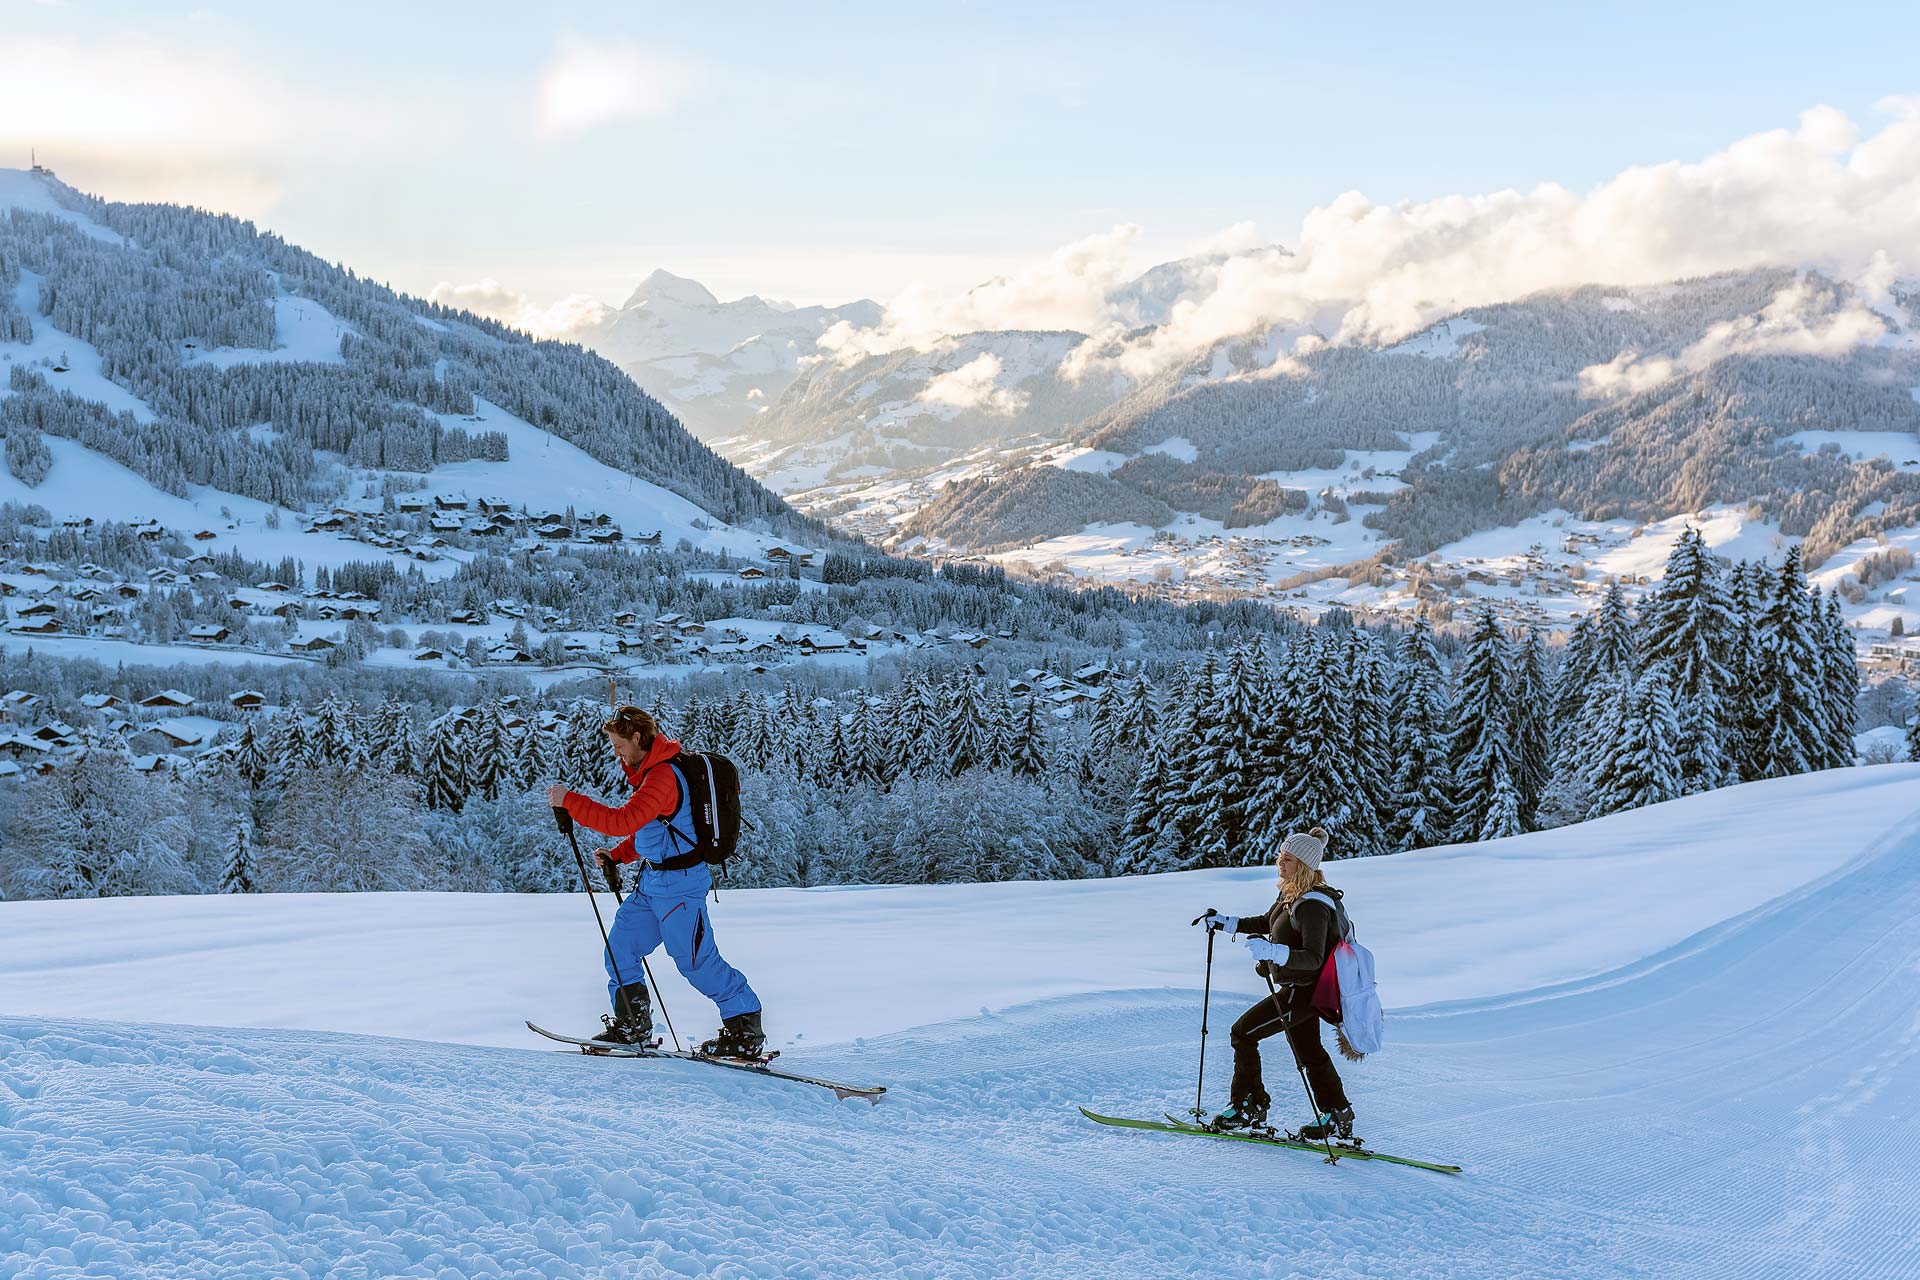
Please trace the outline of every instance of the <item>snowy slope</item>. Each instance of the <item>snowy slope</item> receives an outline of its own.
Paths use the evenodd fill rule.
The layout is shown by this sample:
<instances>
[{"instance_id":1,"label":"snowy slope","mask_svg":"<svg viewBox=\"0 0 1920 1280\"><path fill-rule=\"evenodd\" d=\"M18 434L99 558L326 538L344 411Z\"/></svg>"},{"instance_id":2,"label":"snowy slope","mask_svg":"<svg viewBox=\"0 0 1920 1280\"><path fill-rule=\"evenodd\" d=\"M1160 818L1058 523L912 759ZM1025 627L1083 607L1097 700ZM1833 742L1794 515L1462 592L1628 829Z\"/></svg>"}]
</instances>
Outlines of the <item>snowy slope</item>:
<instances>
[{"instance_id":1,"label":"snowy slope","mask_svg":"<svg viewBox=\"0 0 1920 1280\"><path fill-rule=\"evenodd\" d=\"M1345 1072L1367 1134L1383 1150L1461 1160L1461 1179L1228 1144L1097 1129L1072 1104L1143 1115L1191 1105L1201 943L1185 922L1205 904L1252 911L1266 900L1265 876L1224 872L1104 884L723 894L715 910L722 941L761 984L778 1038L808 1029L796 1065L893 1086L880 1108L689 1064L597 1062L514 1040L512 1050L329 1033L85 1022L81 1015L394 1029L491 1042L523 1008L576 1025L594 1005L594 937L581 901L548 918L517 898L474 916L460 897L0 904L0 1223L0 1273L333 1274L1120 1276L1219 1274L1410 1276L1911 1276L1920 1173L1920 934L1920 767L1888 766L1742 788L1550 835L1333 868L1389 984L1389 1050ZM1215 1036L1253 988L1243 954L1229 949L1216 969ZM684 1034L711 1019L672 979L664 991ZM1296 1107L1280 1051L1269 1050L1269 1084L1282 1107ZM1223 1085L1222 1036L1209 1063L1210 1101Z\"/></svg>"}]
</instances>

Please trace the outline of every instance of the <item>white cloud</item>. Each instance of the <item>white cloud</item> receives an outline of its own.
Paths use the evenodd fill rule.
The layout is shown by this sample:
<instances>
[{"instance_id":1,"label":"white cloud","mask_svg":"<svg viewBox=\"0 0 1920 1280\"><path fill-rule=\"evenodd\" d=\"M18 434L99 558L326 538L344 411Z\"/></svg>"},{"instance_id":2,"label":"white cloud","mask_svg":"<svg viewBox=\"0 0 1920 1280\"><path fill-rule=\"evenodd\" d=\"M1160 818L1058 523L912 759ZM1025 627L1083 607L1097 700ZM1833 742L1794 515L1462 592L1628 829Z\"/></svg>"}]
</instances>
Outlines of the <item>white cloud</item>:
<instances>
[{"instance_id":1,"label":"white cloud","mask_svg":"<svg viewBox=\"0 0 1920 1280\"><path fill-rule=\"evenodd\" d=\"M1013 414L1024 408L1029 398L1024 392L999 388L997 382L1003 370L1001 359L993 353L982 353L967 363L932 378L917 396L920 401L1007 415Z\"/></svg>"},{"instance_id":2,"label":"white cloud","mask_svg":"<svg viewBox=\"0 0 1920 1280\"><path fill-rule=\"evenodd\" d=\"M1803 278L1779 292L1760 313L1718 323L1672 360L1661 357L1642 358L1628 351L1606 364L1591 366L1578 375L1583 396L1604 397L1637 394L1684 372L1697 372L1733 355L1794 354L1834 358L1887 335L1887 322L1867 305L1870 294L1850 293L1843 299ZM1862 274L1870 284L1879 281L1882 291L1891 280L1884 274L1885 255L1879 255Z\"/></svg>"},{"instance_id":3,"label":"white cloud","mask_svg":"<svg viewBox=\"0 0 1920 1280\"><path fill-rule=\"evenodd\" d=\"M1542 290L1588 284L1637 285L1762 266L1808 266L1881 295L1892 276L1920 274L1920 99L1889 99L1879 107L1892 117L1870 135L1833 107L1814 107L1795 127L1753 134L1704 159L1630 168L1582 195L1557 184L1383 206L1351 191L1308 213L1286 253L1257 245L1249 227L1230 228L1207 246L1232 252L1209 281L1174 306L1168 323L1143 336L1126 336L1133 323L1111 296L1135 227L1074 244L1025 274L952 298L912 295L896 301L878 330L837 332L832 341L843 354L930 345L943 336L992 327L1073 328L1097 337L1080 352L1078 373L1113 367L1140 378L1180 365L1219 341L1279 326L1344 342L1393 342L1463 308L1513 300ZM1795 323L1791 299L1775 317L1714 341L1826 350L1873 335L1865 311L1815 323ZM1595 393L1652 376L1655 367L1590 370Z\"/></svg>"},{"instance_id":4,"label":"white cloud","mask_svg":"<svg viewBox=\"0 0 1920 1280\"><path fill-rule=\"evenodd\" d=\"M537 120L542 131L553 137L578 133L615 120L653 118L666 114L689 88L692 77L687 67L658 53L628 42L590 42L577 36L567 36L540 74L537 89Z\"/></svg>"},{"instance_id":5,"label":"white cloud","mask_svg":"<svg viewBox=\"0 0 1920 1280\"><path fill-rule=\"evenodd\" d=\"M1129 251L1139 227L1124 223L1107 232L1081 239L1010 275L998 276L959 295L942 295L924 288L911 289L890 301L881 326L860 330L843 322L826 331L819 346L848 364L864 355L910 347L926 349L948 336L988 330L1023 329L1064 329L1087 332L1110 323L1113 312L1108 297L1132 275L1133 267Z\"/></svg>"},{"instance_id":6,"label":"white cloud","mask_svg":"<svg viewBox=\"0 0 1920 1280\"><path fill-rule=\"evenodd\" d=\"M428 293L428 300L446 306L463 309L509 324L540 337L575 339L579 333L604 322L614 311L593 297L582 294L569 295L547 306L540 306L525 295L489 277L465 284L440 281Z\"/></svg>"}]
</instances>

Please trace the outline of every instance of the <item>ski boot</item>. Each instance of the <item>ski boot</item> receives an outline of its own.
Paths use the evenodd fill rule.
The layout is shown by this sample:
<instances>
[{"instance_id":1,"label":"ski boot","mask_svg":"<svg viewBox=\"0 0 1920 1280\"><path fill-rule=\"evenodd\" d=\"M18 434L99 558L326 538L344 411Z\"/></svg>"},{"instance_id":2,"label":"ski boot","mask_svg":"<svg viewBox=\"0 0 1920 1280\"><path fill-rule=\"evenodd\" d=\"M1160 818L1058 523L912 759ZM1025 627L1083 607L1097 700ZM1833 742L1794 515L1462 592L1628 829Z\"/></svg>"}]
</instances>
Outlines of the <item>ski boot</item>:
<instances>
[{"instance_id":1,"label":"ski boot","mask_svg":"<svg viewBox=\"0 0 1920 1280\"><path fill-rule=\"evenodd\" d=\"M696 1052L702 1056L734 1059L757 1060L763 1056L765 1037L762 1027L762 1013L757 1010L750 1013L740 1014L724 1019L718 1032L713 1038L701 1043Z\"/></svg>"},{"instance_id":2,"label":"ski boot","mask_svg":"<svg viewBox=\"0 0 1920 1280\"><path fill-rule=\"evenodd\" d=\"M1334 1137L1343 1142L1351 1142L1353 1137L1354 1112L1349 1106L1319 1115L1314 1121L1301 1127L1298 1131L1297 1137L1310 1142L1321 1142Z\"/></svg>"},{"instance_id":3,"label":"ski boot","mask_svg":"<svg viewBox=\"0 0 1920 1280\"><path fill-rule=\"evenodd\" d=\"M1224 1111L1214 1116L1206 1127L1221 1131L1264 1128L1267 1123L1268 1105L1257 1101L1235 1102Z\"/></svg>"},{"instance_id":4,"label":"ski boot","mask_svg":"<svg viewBox=\"0 0 1920 1280\"><path fill-rule=\"evenodd\" d=\"M631 984L620 989L615 1002L615 1012L611 1015L603 1015L604 1030L592 1038L609 1045L649 1047L653 1044L650 997L645 984Z\"/></svg>"}]
</instances>

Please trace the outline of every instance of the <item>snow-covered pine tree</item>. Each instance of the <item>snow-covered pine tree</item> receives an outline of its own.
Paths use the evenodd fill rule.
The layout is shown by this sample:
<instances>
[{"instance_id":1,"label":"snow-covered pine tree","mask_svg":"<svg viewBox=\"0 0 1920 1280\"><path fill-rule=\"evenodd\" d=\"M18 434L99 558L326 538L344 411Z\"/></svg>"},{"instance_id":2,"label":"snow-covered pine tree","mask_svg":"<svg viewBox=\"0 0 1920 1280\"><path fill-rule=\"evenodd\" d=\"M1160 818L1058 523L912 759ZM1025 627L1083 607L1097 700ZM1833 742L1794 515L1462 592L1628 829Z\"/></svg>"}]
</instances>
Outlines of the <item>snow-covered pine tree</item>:
<instances>
[{"instance_id":1,"label":"snow-covered pine tree","mask_svg":"<svg viewBox=\"0 0 1920 1280\"><path fill-rule=\"evenodd\" d=\"M250 823L243 817L235 825L227 846L220 891L224 893L253 893L259 891L257 866L252 847L252 832Z\"/></svg>"},{"instance_id":2,"label":"snow-covered pine tree","mask_svg":"<svg viewBox=\"0 0 1920 1280\"><path fill-rule=\"evenodd\" d=\"M461 721L450 713L435 720L428 726L420 779L424 803L430 808L457 812L463 806L468 792L466 731Z\"/></svg>"},{"instance_id":3,"label":"snow-covered pine tree","mask_svg":"<svg viewBox=\"0 0 1920 1280\"><path fill-rule=\"evenodd\" d=\"M1580 764L1576 732L1583 707L1592 690L1597 673L1594 643L1594 623L1591 615L1582 615L1574 623L1562 652L1558 669L1554 675L1551 698L1551 721L1553 741L1552 773L1555 779L1563 780L1578 770Z\"/></svg>"},{"instance_id":4,"label":"snow-covered pine tree","mask_svg":"<svg viewBox=\"0 0 1920 1280\"><path fill-rule=\"evenodd\" d=\"M1512 728L1513 760L1509 780L1517 794L1519 820L1522 831L1537 830L1539 809L1551 779L1552 765L1551 687L1547 673L1544 641L1538 624L1530 624L1525 639L1515 649L1512 682Z\"/></svg>"},{"instance_id":5,"label":"snow-covered pine tree","mask_svg":"<svg viewBox=\"0 0 1920 1280\"><path fill-rule=\"evenodd\" d=\"M1395 848L1417 848L1446 841L1451 835L1450 807L1452 788L1448 757L1447 726L1450 720L1450 706L1445 675L1427 618L1421 616L1400 644L1401 669L1393 727L1393 796L1396 807L1390 831Z\"/></svg>"},{"instance_id":6,"label":"snow-covered pine tree","mask_svg":"<svg viewBox=\"0 0 1920 1280\"><path fill-rule=\"evenodd\" d=\"M1595 669L1603 673L1619 670L1634 670L1638 638L1638 629L1628 608L1621 583L1617 577L1610 580L1595 618L1591 643Z\"/></svg>"},{"instance_id":7,"label":"snow-covered pine tree","mask_svg":"<svg viewBox=\"0 0 1920 1280\"><path fill-rule=\"evenodd\" d=\"M1633 682L1622 707L1616 735L1605 745L1594 775L1593 816L1633 809L1674 799L1683 793L1684 785L1677 764L1675 744L1679 732L1666 669L1655 666ZM1616 677L1624 682L1625 674Z\"/></svg>"},{"instance_id":8,"label":"snow-covered pine tree","mask_svg":"<svg viewBox=\"0 0 1920 1280\"><path fill-rule=\"evenodd\" d=\"M1327 631L1316 629L1295 645L1294 720L1288 740L1293 758L1291 770L1295 783L1285 805L1266 812L1263 843L1268 859L1292 827L1320 826L1329 833L1328 857L1352 856L1366 850L1366 826L1359 819L1351 736L1351 691L1344 638Z\"/></svg>"},{"instance_id":9,"label":"snow-covered pine tree","mask_svg":"<svg viewBox=\"0 0 1920 1280\"><path fill-rule=\"evenodd\" d=\"M1858 660L1853 636L1845 621L1838 593L1827 594L1821 617L1821 650L1824 672L1824 688L1827 725L1824 768L1850 767L1854 761L1854 734L1860 688Z\"/></svg>"},{"instance_id":10,"label":"snow-covered pine tree","mask_svg":"<svg viewBox=\"0 0 1920 1280\"><path fill-rule=\"evenodd\" d=\"M1457 676L1448 758L1453 784L1454 839L1472 841L1486 828L1499 774L1505 772L1511 781L1515 763L1510 732L1513 718L1511 684L1511 644L1491 605L1483 605L1478 613Z\"/></svg>"},{"instance_id":11,"label":"snow-covered pine tree","mask_svg":"<svg viewBox=\"0 0 1920 1280\"><path fill-rule=\"evenodd\" d=\"M1168 784L1173 764L1165 741L1155 741L1139 773L1121 831L1118 851L1111 868L1115 874L1146 874L1190 868L1187 852L1171 823Z\"/></svg>"},{"instance_id":12,"label":"snow-covered pine tree","mask_svg":"<svg viewBox=\"0 0 1920 1280\"><path fill-rule=\"evenodd\" d=\"M1391 727L1389 717L1390 677L1381 647L1372 634L1357 626L1349 631L1346 646L1349 729L1347 741L1354 806L1343 856L1364 856L1384 852L1389 846L1388 830L1396 807L1392 803Z\"/></svg>"},{"instance_id":13,"label":"snow-covered pine tree","mask_svg":"<svg viewBox=\"0 0 1920 1280\"><path fill-rule=\"evenodd\" d=\"M1163 780L1169 794L1165 814L1168 828L1178 839L1182 867L1217 866L1225 855L1218 822L1225 752L1221 727L1223 715L1217 654L1208 649L1190 685L1185 715L1186 731L1170 749L1171 775Z\"/></svg>"},{"instance_id":14,"label":"snow-covered pine tree","mask_svg":"<svg viewBox=\"0 0 1920 1280\"><path fill-rule=\"evenodd\" d=\"M1496 766L1493 778L1491 798L1486 817L1477 837L1481 841L1501 839L1521 834L1524 829L1521 819L1521 800L1519 790L1503 763Z\"/></svg>"},{"instance_id":15,"label":"snow-covered pine tree","mask_svg":"<svg viewBox=\"0 0 1920 1280\"><path fill-rule=\"evenodd\" d=\"M1765 656L1761 622L1770 590L1770 576L1762 562L1741 562L1733 568L1728 582L1733 622L1728 648L1728 690L1722 712L1728 773L1732 781L1755 781L1765 776L1767 739Z\"/></svg>"},{"instance_id":16,"label":"snow-covered pine tree","mask_svg":"<svg viewBox=\"0 0 1920 1280\"><path fill-rule=\"evenodd\" d=\"M1640 656L1645 665L1665 664L1672 680L1674 697L1679 703L1693 699L1709 688L1723 696L1729 686L1728 647L1736 631L1734 603L1721 561L1711 551L1698 531L1688 524L1668 558L1662 582L1642 608Z\"/></svg>"},{"instance_id":17,"label":"snow-covered pine tree","mask_svg":"<svg viewBox=\"0 0 1920 1280\"><path fill-rule=\"evenodd\" d=\"M269 762L253 723L250 719L244 726L235 746L233 761L236 774L251 787L260 787L270 772Z\"/></svg>"},{"instance_id":18,"label":"snow-covered pine tree","mask_svg":"<svg viewBox=\"0 0 1920 1280\"><path fill-rule=\"evenodd\" d=\"M963 674L950 679L943 690L945 710L942 735L945 770L949 776L957 777L971 770L990 767L997 737L991 705L986 700L982 682Z\"/></svg>"},{"instance_id":19,"label":"snow-covered pine tree","mask_svg":"<svg viewBox=\"0 0 1920 1280\"><path fill-rule=\"evenodd\" d=\"M409 704L395 697L388 697L381 702L374 715L368 747L369 763L401 776L412 776L417 768L417 750L412 709Z\"/></svg>"},{"instance_id":20,"label":"snow-covered pine tree","mask_svg":"<svg viewBox=\"0 0 1920 1280\"><path fill-rule=\"evenodd\" d=\"M1045 722L1040 718L1037 697L1031 694L1026 698L1018 729L1009 745L1007 767L1017 776L1039 779L1045 777L1048 765L1047 732Z\"/></svg>"},{"instance_id":21,"label":"snow-covered pine tree","mask_svg":"<svg viewBox=\"0 0 1920 1280\"><path fill-rule=\"evenodd\" d=\"M505 712L498 699L491 699L479 712L479 725L471 743L467 772L468 794L487 800L497 799L503 785L510 783L516 753L512 735L507 726Z\"/></svg>"},{"instance_id":22,"label":"snow-covered pine tree","mask_svg":"<svg viewBox=\"0 0 1920 1280\"><path fill-rule=\"evenodd\" d=\"M1766 730L1760 763L1760 776L1768 778L1794 775L1815 769L1826 756L1830 721L1826 711L1824 665L1815 624L1815 608L1804 578L1799 545L1790 548L1774 581L1772 595L1761 618L1762 645L1761 666L1762 693L1761 718Z\"/></svg>"}]
</instances>

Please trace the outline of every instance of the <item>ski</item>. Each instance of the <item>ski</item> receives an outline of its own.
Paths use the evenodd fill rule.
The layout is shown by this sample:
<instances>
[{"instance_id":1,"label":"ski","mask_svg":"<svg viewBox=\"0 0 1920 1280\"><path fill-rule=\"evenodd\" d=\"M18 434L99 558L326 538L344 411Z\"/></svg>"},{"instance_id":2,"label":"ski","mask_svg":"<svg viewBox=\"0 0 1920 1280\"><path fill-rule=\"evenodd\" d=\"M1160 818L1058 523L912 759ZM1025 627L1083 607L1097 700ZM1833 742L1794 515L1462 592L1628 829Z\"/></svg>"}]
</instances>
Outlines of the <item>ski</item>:
<instances>
[{"instance_id":1,"label":"ski","mask_svg":"<svg viewBox=\"0 0 1920 1280\"><path fill-rule=\"evenodd\" d=\"M1343 1159L1382 1161L1448 1174L1460 1174L1461 1166L1426 1162L1377 1152L1358 1144L1335 1141L1330 1144L1305 1141L1297 1136L1270 1129L1254 1131L1223 1131L1179 1121L1169 1116L1165 1122L1105 1116L1080 1107L1081 1113L1094 1122L1110 1126L1195 1135L1275 1146L1316 1153L1333 1162Z\"/></svg>"},{"instance_id":2,"label":"ski","mask_svg":"<svg viewBox=\"0 0 1920 1280\"><path fill-rule=\"evenodd\" d=\"M524 1024L532 1031L551 1040L577 1046L584 1055L610 1057L672 1059L694 1062L796 1082L829 1090L840 1100L857 1097L876 1105L886 1091L886 1086L857 1086L772 1068L769 1064L778 1054L778 1050L762 1059L740 1059L717 1057L682 1051L669 1051L657 1048L619 1045L556 1033L528 1021Z\"/></svg>"}]
</instances>

